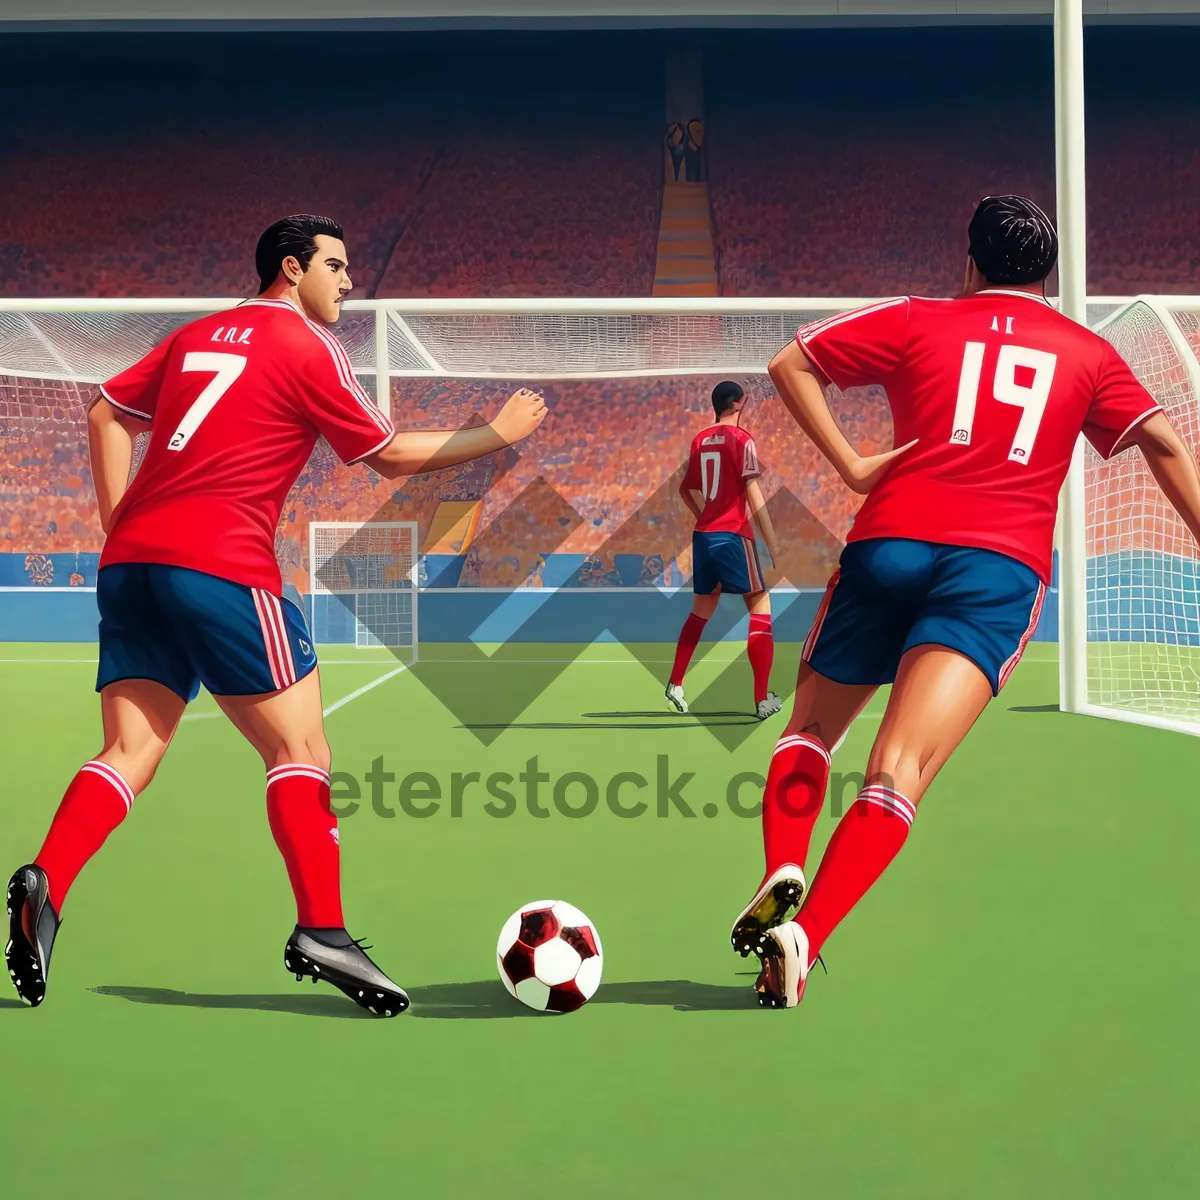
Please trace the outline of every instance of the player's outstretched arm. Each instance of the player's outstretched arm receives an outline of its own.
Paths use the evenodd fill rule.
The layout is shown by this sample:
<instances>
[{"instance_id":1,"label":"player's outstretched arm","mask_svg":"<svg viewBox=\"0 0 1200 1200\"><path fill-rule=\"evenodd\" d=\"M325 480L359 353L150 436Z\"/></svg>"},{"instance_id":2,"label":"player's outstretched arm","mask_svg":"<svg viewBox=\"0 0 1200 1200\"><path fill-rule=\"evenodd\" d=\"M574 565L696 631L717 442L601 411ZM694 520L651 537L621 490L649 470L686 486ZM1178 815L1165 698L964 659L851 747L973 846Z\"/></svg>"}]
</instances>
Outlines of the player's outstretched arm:
<instances>
[{"instance_id":1,"label":"player's outstretched arm","mask_svg":"<svg viewBox=\"0 0 1200 1200\"><path fill-rule=\"evenodd\" d=\"M1152 474L1172 506L1187 525L1194 538L1200 543L1200 476L1195 459L1164 413L1156 413L1136 426L1129 436L1141 451Z\"/></svg>"},{"instance_id":2,"label":"player's outstretched arm","mask_svg":"<svg viewBox=\"0 0 1200 1200\"><path fill-rule=\"evenodd\" d=\"M828 406L817 370L798 343L793 341L776 355L769 365L768 372L785 405L794 418L851 490L865 495L884 474L894 458L908 450L915 442L878 455L860 456L848 442Z\"/></svg>"},{"instance_id":3,"label":"player's outstretched arm","mask_svg":"<svg viewBox=\"0 0 1200 1200\"><path fill-rule=\"evenodd\" d=\"M486 425L455 430L398 431L384 448L364 460L377 473L389 479L437 470L471 460L505 448L529 436L540 424L548 411L543 396L526 389L520 389L510 397L494 420Z\"/></svg>"},{"instance_id":4,"label":"player's outstretched arm","mask_svg":"<svg viewBox=\"0 0 1200 1200\"><path fill-rule=\"evenodd\" d=\"M132 459L133 438L136 433L149 428L148 424L137 420L120 411L101 395L88 411L88 436L90 464L102 528L106 535L110 530L113 512L127 489Z\"/></svg>"}]
</instances>

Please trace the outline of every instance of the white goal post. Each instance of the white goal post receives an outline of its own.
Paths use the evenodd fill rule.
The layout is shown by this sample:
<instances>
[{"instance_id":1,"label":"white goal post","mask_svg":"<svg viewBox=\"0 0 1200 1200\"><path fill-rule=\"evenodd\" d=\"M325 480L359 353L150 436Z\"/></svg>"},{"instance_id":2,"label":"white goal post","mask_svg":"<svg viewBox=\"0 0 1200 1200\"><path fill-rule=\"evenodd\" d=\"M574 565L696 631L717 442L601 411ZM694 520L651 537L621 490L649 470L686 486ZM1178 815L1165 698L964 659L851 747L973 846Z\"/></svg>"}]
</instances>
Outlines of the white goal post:
<instances>
[{"instance_id":1,"label":"white goal post","mask_svg":"<svg viewBox=\"0 0 1200 1200\"><path fill-rule=\"evenodd\" d=\"M316 644L351 641L359 648L386 647L398 655L411 655L405 661L418 661L418 585L417 524L413 522L337 522L315 521L309 523L309 564L312 638Z\"/></svg>"},{"instance_id":2,"label":"white goal post","mask_svg":"<svg viewBox=\"0 0 1200 1200\"><path fill-rule=\"evenodd\" d=\"M348 302L336 330L359 380L384 403L421 394L422 382L623 380L653 400L668 377L732 375L761 397L771 396L764 366L801 323L872 301L867 297L754 299L396 300ZM1200 614L1195 547L1132 451L1105 465L1089 450L1076 471L1086 509L1077 531L1060 529L1062 575L1058 613L1073 612L1060 653L1073 687L1063 689L1063 708L1200 734ZM81 421L93 387L133 361L171 330L197 315L230 308L235 300L20 300L0 299L0 431L10 442L43 423L68 427ZM414 523L317 522L310 526L308 546L315 638L417 649L418 533ZM1086 308L1088 323L1116 345L1151 392L1162 402L1195 451L1200 444L1200 297L1090 297ZM388 563L387 583L370 581Z\"/></svg>"},{"instance_id":3,"label":"white goal post","mask_svg":"<svg viewBox=\"0 0 1200 1200\"><path fill-rule=\"evenodd\" d=\"M1085 638L1067 637L1060 646L1063 669L1073 675L1070 710L1200 735L1200 558L1192 535L1167 502L1137 451L1126 451L1107 463L1088 445L1076 470L1084 505L1082 528L1063 526L1061 605L1076 604ZM1143 296L1119 308L1095 327L1117 349L1165 411L1195 455L1200 449L1200 296Z\"/></svg>"}]
</instances>

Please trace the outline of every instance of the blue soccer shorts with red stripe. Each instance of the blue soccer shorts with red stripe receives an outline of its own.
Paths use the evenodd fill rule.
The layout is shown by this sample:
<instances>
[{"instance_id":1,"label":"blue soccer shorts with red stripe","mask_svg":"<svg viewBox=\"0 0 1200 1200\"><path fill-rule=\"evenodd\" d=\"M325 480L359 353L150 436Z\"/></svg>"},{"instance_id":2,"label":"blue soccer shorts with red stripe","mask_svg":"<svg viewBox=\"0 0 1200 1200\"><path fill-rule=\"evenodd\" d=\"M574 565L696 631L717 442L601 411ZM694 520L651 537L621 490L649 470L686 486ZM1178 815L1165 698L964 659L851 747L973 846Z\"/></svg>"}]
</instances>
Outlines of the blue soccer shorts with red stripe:
<instances>
[{"instance_id":1,"label":"blue soccer shorts with red stripe","mask_svg":"<svg viewBox=\"0 0 1200 1200\"><path fill-rule=\"evenodd\" d=\"M302 612L291 602L269 592L182 567L157 564L126 563L104 566L97 577L97 600L100 613L97 691L123 679L148 679L167 687L187 702L195 698L202 683L213 695L254 695L282 690L306 676L316 667L316 657Z\"/></svg>"},{"instance_id":2,"label":"blue soccer shorts with red stripe","mask_svg":"<svg viewBox=\"0 0 1200 1200\"><path fill-rule=\"evenodd\" d=\"M1037 625L1046 588L1029 566L994 551L897 538L880 538L848 543L831 579L803 649L803 660L822 676L847 685L879 685L894 682L902 655L918 645L933 644L953 649L971 659L987 677L995 696L1012 673Z\"/></svg>"},{"instance_id":3,"label":"blue soccer shorts with red stripe","mask_svg":"<svg viewBox=\"0 0 1200 1200\"><path fill-rule=\"evenodd\" d=\"M693 563L693 590L695 594L710 595L720 587L722 593L743 595L763 591L765 586L755 542L734 532L718 531L694 531L692 537Z\"/></svg>"}]
</instances>

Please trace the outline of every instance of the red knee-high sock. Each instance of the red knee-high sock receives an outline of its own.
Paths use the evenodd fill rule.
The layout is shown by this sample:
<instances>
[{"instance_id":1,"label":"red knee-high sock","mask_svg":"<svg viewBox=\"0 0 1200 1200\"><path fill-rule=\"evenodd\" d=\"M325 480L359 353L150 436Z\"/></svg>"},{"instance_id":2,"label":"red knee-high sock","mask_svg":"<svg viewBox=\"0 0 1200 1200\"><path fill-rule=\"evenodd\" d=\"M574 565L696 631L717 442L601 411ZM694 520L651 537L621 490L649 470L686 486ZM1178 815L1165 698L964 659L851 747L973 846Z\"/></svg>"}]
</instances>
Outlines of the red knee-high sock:
<instances>
[{"instance_id":1,"label":"red knee-high sock","mask_svg":"<svg viewBox=\"0 0 1200 1200\"><path fill-rule=\"evenodd\" d=\"M747 644L747 654L753 671L755 704L759 703L766 698L769 688L769 677L773 661L774 645L771 614L751 614L749 620L749 630Z\"/></svg>"},{"instance_id":2,"label":"red knee-high sock","mask_svg":"<svg viewBox=\"0 0 1200 1200\"><path fill-rule=\"evenodd\" d=\"M105 762L93 760L82 767L68 786L35 863L45 871L48 878L51 903L60 914L66 896L78 873L130 811L134 798L134 791L117 770Z\"/></svg>"},{"instance_id":3,"label":"red knee-high sock","mask_svg":"<svg viewBox=\"0 0 1200 1200\"><path fill-rule=\"evenodd\" d=\"M687 669L706 624L706 620L692 612L686 619L680 634L670 680L671 685L681 686Z\"/></svg>"},{"instance_id":4,"label":"red knee-high sock","mask_svg":"<svg viewBox=\"0 0 1200 1200\"><path fill-rule=\"evenodd\" d=\"M763 828L766 869L764 879L787 862L804 867L814 826L822 808L830 771L830 753L818 739L803 733L782 735L772 757L763 798Z\"/></svg>"},{"instance_id":5,"label":"red knee-high sock","mask_svg":"<svg viewBox=\"0 0 1200 1200\"><path fill-rule=\"evenodd\" d=\"M302 926L322 928L341 928L344 924L341 904L338 826L330 804L330 778L327 772L315 766L303 764L284 764L267 773L267 813L273 837L284 859L297 906L297 923Z\"/></svg>"},{"instance_id":6,"label":"red knee-high sock","mask_svg":"<svg viewBox=\"0 0 1200 1200\"><path fill-rule=\"evenodd\" d=\"M867 786L834 830L803 908L796 918L808 937L810 965L833 930L874 884L902 847L915 815L915 806L904 795L882 786Z\"/></svg>"}]
</instances>

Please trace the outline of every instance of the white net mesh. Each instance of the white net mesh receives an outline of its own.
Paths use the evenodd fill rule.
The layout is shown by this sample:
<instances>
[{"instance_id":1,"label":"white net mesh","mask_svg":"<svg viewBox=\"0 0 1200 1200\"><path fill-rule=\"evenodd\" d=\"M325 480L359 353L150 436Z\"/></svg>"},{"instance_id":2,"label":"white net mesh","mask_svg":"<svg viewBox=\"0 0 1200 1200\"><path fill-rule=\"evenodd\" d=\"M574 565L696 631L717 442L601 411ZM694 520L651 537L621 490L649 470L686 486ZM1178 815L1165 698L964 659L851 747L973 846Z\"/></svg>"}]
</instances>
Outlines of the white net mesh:
<instances>
[{"instance_id":1,"label":"white net mesh","mask_svg":"<svg viewBox=\"0 0 1200 1200\"><path fill-rule=\"evenodd\" d=\"M796 328L829 312L798 309L790 311L686 315L590 314L562 313L435 315L395 312L389 345L394 373L435 373L460 377L521 378L758 371L795 335Z\"/></svg>"},{"instance_id":2,"label":"white net mesh","mask_svg":"<svg viewBox=\"0 0 1200 1200\"><path fill-rule=\"evenodd\" d=\"M1195 542L1152 478L1140 454L1128 451L1105 463L1089 446L1085 455L1088 599L1088 698L1091 703L1108 708L1200 721L1200 595ZM1117 348L1146 388L1160 402L1194 454L1200 447L1200 396L1197 392L1195 361L1177 348L1153 307L1138 302L1123 311L1099 331ZM1194 348L1200 345L1200 329L1195 312L1179 311L1171 314Z\"/></svg>"},{"instance_id":3,"label":"white net mesh","mask_svg":"<svg viewBox=\"0 0 1200 1200\"><path fill-rule=\"evenodd\" d=\"M417 626L417 527L415 522L313 522L309 524L313 638L318 643L353 641L359 647L385 646L396 649L411 649L415 659Z\"/></svg>"}]
</instances>

